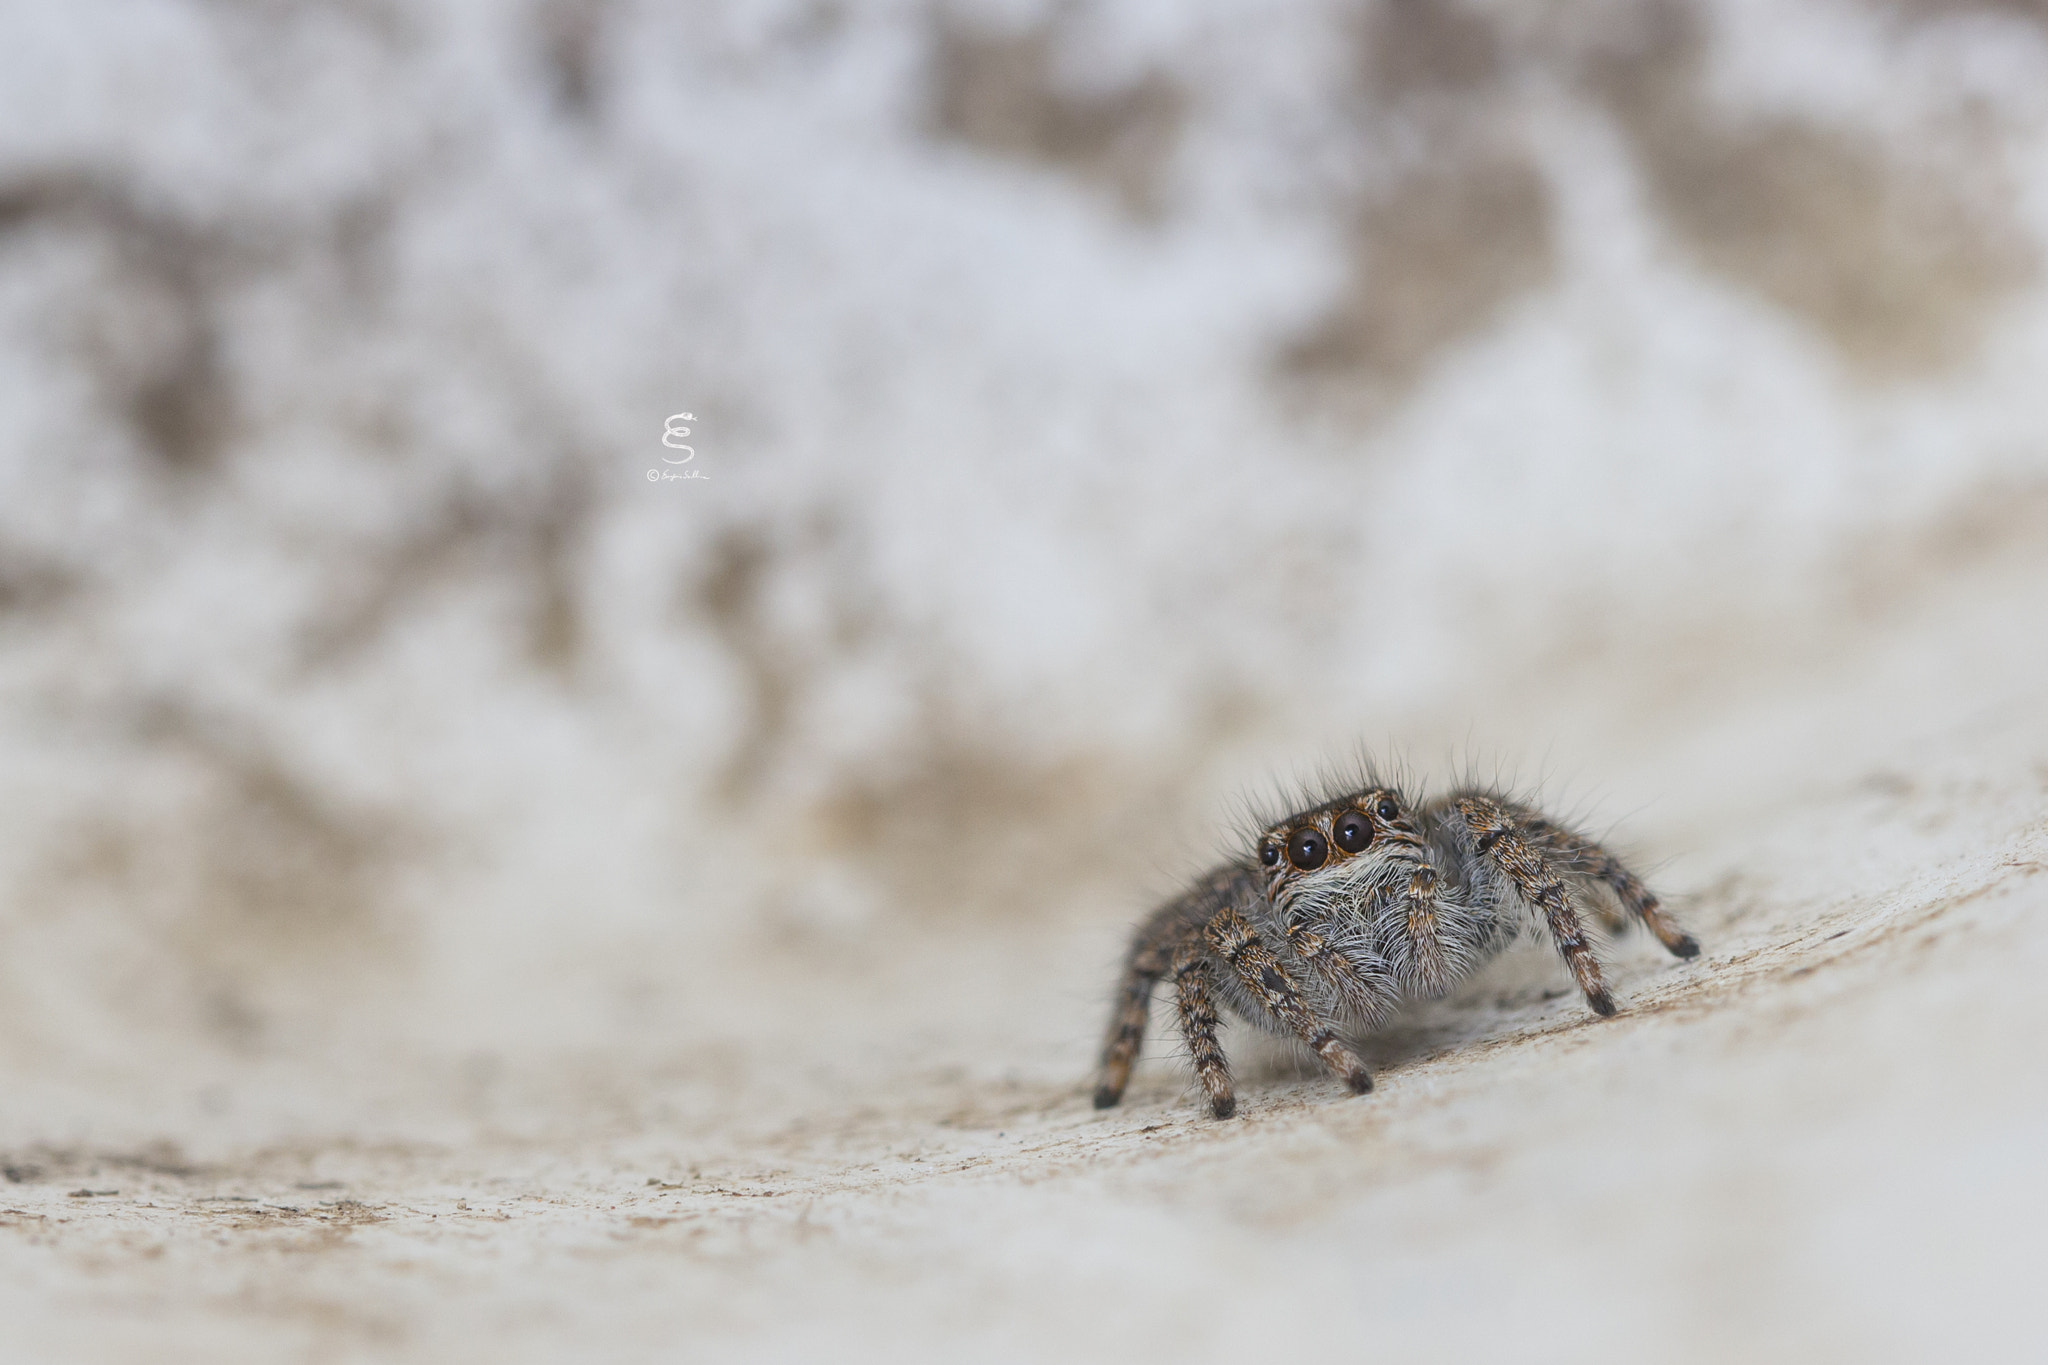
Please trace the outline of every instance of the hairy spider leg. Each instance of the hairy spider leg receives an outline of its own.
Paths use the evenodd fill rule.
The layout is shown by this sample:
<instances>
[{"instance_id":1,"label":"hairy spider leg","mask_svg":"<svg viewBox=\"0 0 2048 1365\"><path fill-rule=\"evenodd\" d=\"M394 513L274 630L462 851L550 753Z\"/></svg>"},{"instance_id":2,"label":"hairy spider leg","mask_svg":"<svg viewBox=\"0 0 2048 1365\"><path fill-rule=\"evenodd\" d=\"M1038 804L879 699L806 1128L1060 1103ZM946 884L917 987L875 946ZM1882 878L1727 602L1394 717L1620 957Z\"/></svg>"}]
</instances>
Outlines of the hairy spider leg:
<instances>
[{"instance_id":1,"label":"hairy spider leg","mask_svg":"<svg viewBox=\"0 0 2048 1365\"><path fill-rule=\"evenodd\" d=\"M1605 847L1588 837L1525 809L1514 809L1516 821L1556 857L1552 860L1572 873L1610 888L1626 912L1640 919L1672 955L1686 960L1699 954L1699 943L1662 910L1659 899Z\"/></svg>"},{"instance_id":2,"label":"hairy spider leg","mask_svg":"<svg viewBox=\"0 0 2048 1365\"><path fill-rule=\"evenodd\" d=\"M1234 972L1270 1014L1293 1030L1356 1094L1372 1089L1371 1075L1363 1063L1340 1039L1332 1022L1316 1017L1308 1008L1282 964L1237 910L1227 905L1211 918L1203 933L1210 947Z\"/></svg>"},{"instance_id":3,"label":"hairy spider leg","mask_svg":"<svg viewBox=\"0 0 2048 1365\"><path fill-rule=\"evenodd\" d=\"M1351 1009L1363 1026L1370 1027L1380 1022L1389 1011L1393 1002L1388 983L1376 983L1365 975L1351 957L1335 948L1326 936L1308 927L1308 923L1285 915L1282 920L1283 931L1289 948L1298 959L1308 965L1343 1003Z\"/></svg>"},{"instance_id":4,"label":"hairy spider leg","mask_svg":"<svg viewBox=\"0 0 2048 1365\"><path fill-rule=\"evenodd\" d=\"M1168 945L1142 936L1129 953L1118 989L1118 998L1103 1051L1098 1083L1094 1096L1094 1106L1099 1109L1115 1106L1120 1100L1142 1046L1155 984L1171 965Z\"/></svg>"},{"instance_id":5,"label":"hairy spider leg","mask_svg":"<svg viewBox=\"0 0 2048 1365\"><path fill-rule=\"evenodd\" d=\"M1214 909L1253 884L1251 876L1242 868L1228 867L1212 872L1181 895L1161 906L1139 926L1126 958L1103 1049L1094 1104L1097 1109L1111 1107L1119 1103L1142 1047L1156 981L1168 972L1181 945L1195 937Z\"/></svg>"},{"instance_id":6,"label":"hairy spider leg","mask_svg":"<svg viewBox=\"0 0 2048 1365\"><path fill-rule=\"evenodd\" d=\"M1207 1095L1213 1117L1225 1120L1234 1114L1236 1103L1227 1061L1217 1037L1219 1020L1211 993L1210 966L1196 939L1191 937L1182 944L1173 959L1172 968L1180 1027L1197 1075Z\"/></svg>"},{"instance_id":7,"label":"hairy spider leg","mask_svg":"<svg viewBox=\"0 0 2048 1365\"><path fill-rule=\"evenodd\" d=\"M1475 849L1504 873L1524 900L1542 912L1552 938L1593 1011L1605 1017L1615 1014L1616 1006L1574 907L1568 884L1501 803L1486 797L1466 796L1455 800L1454 809L1475 836Z\"/></svg>"}]
</instances>

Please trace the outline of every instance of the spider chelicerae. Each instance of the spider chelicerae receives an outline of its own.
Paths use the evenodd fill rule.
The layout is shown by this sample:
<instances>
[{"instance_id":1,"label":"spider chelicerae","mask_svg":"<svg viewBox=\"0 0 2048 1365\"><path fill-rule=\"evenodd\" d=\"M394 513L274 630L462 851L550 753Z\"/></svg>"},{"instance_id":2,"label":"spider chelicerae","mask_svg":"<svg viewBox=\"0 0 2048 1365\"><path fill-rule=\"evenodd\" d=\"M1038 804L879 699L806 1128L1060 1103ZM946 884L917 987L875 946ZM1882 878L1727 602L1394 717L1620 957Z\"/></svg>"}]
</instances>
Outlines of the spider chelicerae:
<instances>
[{"instance_id":1,"label":"spider chelicerae","mask_svg":"<svg viewBox=\"0 0 2048 1365\"><path fill-rule=\"evenodd\" d=\"M1371 1090L1371 1075L1341 1034L1372 1029L1405 1000L1440 997L1515 939L1525 923L1548 933L1594 1012L1605 1017L1617 1009L1581 920L1589 908L1615 930L1639 919L1674 956L1692 958L1699 944L1670 918L1638 877L1593 839L1491 789L1467 788L1416 804L1391 785L1369 779L1363 787L1323 801L1267 826L1244 855L1209 872L1147 919L1133 937L1103 1055L1095 1103L1101 1109L1119 1102L1141 1046L1155 983L1172 978L1181 1034L1214 1116L1225 1119L1236 1111L1232 1081L1218 1038L1219 1004L1250 1023L1301 1040L1356 1094Z\"/></svg>"}]
</instances>

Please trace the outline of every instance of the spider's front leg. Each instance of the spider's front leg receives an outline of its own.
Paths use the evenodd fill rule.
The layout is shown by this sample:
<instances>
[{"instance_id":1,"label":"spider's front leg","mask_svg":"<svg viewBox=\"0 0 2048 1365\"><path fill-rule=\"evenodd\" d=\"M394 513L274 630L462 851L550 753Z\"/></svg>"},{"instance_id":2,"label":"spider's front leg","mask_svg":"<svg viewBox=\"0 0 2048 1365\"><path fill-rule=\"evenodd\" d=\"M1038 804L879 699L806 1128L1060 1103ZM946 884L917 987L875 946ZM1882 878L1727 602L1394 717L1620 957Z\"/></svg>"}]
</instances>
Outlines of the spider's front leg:
<instances>
[{"instance_id":1,"label":"spider's front leg","mask_svg":"<svg viewBox=\"0 0 2048 1365\"><path fill-rule=\"evenodd\" d=\"M1202 933L1209 946L1228 965L1266 1010L1303 1040L1356 1094L1372 1089L1371 1075L1361 1060L1339 1039L1335 1026L1312 1013L1279 959L1260 941L1254 929L1237 909L1226 906L1211 918Z\"/></svg>"},{"instance_id":2,"label":"spider's front leg","mask_svg":"<svg viewBox=\"0 0 2048 1365\"><path fill-rule=\"evenodd\" d=\"M1327 936L1283 911L1281 917L1285 941L1295 957L1309 966L1336 997L1367 1027L1376 1025L1390 1012L1396 993L1383 974L1369 976Z\"/></svg>"},{"instance_id":3,"label":"spider's front leg","mask_svg":"<svg viewBox=\"0 0 2048 1365\"><path fill-rule=\"evenodd\" d=\"M1522 828L1505 805L1487 797L1467 796L1456 799L1453 807L1474 836L1476 851L1507 877L1521 897L1543 914L1550 934L1591 1008L1599 1015L1612 1016L1617 1009L1574 905L1569 886L1529 833Z\"/></svg>"}]
</instances>

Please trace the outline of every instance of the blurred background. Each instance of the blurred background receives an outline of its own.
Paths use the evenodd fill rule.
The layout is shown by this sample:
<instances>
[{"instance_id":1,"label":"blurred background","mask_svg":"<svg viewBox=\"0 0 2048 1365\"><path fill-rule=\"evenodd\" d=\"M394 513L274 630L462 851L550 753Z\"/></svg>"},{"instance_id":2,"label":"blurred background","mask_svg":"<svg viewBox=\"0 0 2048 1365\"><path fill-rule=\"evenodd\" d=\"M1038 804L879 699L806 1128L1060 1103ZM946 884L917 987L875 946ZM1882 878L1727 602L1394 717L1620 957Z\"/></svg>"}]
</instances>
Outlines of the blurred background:
<instances>
[{"instance_id":1,"label":"blurred background","mask_svg":"<svg viewBox=\"0 0 2048 1365\"><path fill-rule=\"evenodd\" d=\"M1433 778L1502 772L1625 832L1685 895L1688 845L1761 803L1867 771L1872 747L2038 691L2048 524L2048 7L2025 0L1150 3L137 0L15 4L0 29L0 1053L18 1101L5 1135L271 1133L332 1120L430 1128L545 1054L636 1095L638 1057L720 1103L769 1049L818 1097L872 1050L1080 1087L1125 927L1234 834L1236 803L1367 748ZM689 457L661 440L684 413Z\"/></svg>"}]
</instances>

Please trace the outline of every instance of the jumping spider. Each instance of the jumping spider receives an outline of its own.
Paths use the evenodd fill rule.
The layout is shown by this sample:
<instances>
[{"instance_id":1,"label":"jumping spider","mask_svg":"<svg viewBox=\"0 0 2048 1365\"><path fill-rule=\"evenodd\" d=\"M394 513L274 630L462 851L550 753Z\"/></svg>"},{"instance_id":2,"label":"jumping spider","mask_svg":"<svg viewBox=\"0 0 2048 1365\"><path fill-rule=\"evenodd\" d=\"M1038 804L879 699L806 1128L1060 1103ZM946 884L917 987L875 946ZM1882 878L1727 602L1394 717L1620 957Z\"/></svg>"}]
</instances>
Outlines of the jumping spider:
<instances>
[{"instance_id":1,"label":"jumping spider","mask_svg":"<svg viewBox=\"0 0 2048 1365\"><path fill-rule=\"evenodd\" d=\"M1164 975L1173 980L1181 1032L1215 1118L1231 1117L1236 1105L1226 1059L1217 1041L1218 1002L1254 1025L1299 1038L1356 1094L1371 1090L1370 1074L1339 1033L1376 1027L1405 999L1439 997L1514 940L1524 922L1545 928L1595 1013L1608 1017L1617 1009L1582 926L1580 908L1589 905L1616 930L1639 918L1674 956L1691 959L1699 950L1637 877L1595 841L1493 791L1470 788L1418 804L1377 780L1273 823L1247 854L1212 871L1148 918L1132 939L1093 1097L1097 1109L1118 1104L1142 1042L1154 985Z\"/></svg>"}]
</instances>

